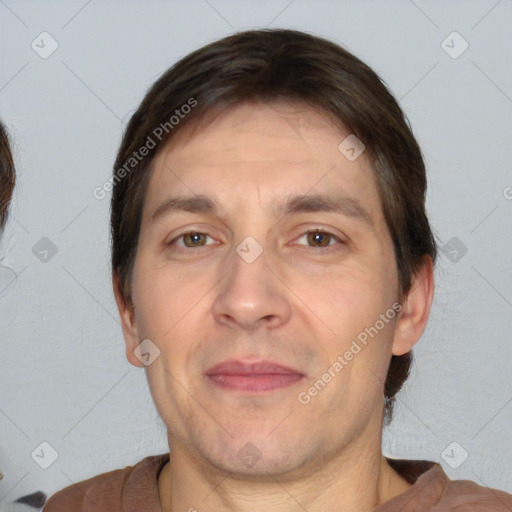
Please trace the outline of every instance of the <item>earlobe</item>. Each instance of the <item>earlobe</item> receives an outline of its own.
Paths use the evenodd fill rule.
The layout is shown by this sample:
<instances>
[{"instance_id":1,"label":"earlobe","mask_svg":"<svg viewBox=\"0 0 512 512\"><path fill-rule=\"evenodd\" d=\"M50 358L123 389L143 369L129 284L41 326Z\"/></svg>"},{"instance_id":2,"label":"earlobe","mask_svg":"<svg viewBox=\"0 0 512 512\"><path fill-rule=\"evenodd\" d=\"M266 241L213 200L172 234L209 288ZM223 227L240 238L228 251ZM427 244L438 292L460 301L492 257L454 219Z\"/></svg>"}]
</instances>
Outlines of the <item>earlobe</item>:
<instances>
[{"instance_id":1,"label":"earlobe","mask_svg":"<svg viewBox=\"0 0 512 512\"><path fill-rule=\"evenodd\" d=\"M143 363L135 356L134 351L140 343L140 340L135 320L134 309L133 305L128 303L127 302L121 290L120 278L118 274L115 270L112 274L112 281L114 294L120 317L124 340L127 360L134 366L139 367L144 367Z\"/></svg>"},{"instance_id":2,"label":"earlobe","mask_svg":"<svg viewBox=\"0 0 512 512\"><path fill-rule=\"evenodd\" d=\"M411 351L413 347L419 340L425 329L429 316L434 294L434 276L433 272L434 268L432 258L426 254L423 264L415 275L410 289L403 303L403 308L398 317L395 327L395 334L392 349L393 355L399 356Z\"/></svg>"}]
</instances>

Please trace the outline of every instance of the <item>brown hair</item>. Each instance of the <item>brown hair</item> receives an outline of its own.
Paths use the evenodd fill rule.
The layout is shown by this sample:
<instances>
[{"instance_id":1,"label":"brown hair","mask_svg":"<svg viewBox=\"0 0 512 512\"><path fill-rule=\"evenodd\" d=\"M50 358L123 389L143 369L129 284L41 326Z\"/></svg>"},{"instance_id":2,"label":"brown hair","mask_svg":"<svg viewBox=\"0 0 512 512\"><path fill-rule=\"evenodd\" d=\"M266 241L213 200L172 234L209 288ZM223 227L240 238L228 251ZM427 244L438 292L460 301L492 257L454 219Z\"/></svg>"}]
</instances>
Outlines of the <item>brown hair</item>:
<instances>
[{"instance_id":1,"label":"brown hair","mask_svg":"<svg viewBox=\"0 0 512 512\"><path fill-rule=\"evenodd\" d=\"M395 99L375 72L347 50L325 39L295 30L281 29L264 29L239 32L209 44L184 57L162 75L150 89L128 124L114 166L114 184L111 207L112 269L127 303L131 303L130 285L136 253L145 193L151 171L151 163L157 151L174 135L194 120L198 122L212 112L242 102L296 102L313 108L327 115L338 125L356 136L366 147L365 155L372 164L386 222L393 241L399 279L399 301L403 300L411 287L412 278L422 265L426 254L435 262L437 253L436 243L425 212L426 180L425 166L420 149L407 120ZM412 352L399 356L392 356L384 389L386 421L391 421L394 398L407 378L412 360ZM146 156L134 158L142 147L153 147Z\"/></svg>"},{"instance_id":2,"label":"brown hair","mask_svg":"<svg viewBox=\"0 0 512 512\"><path fill-rule=\"evenodd\" d=\"M0 229L3 229L7 220L7 213L15 183L15 169L12 154L10 149L8 136L4 126L0 121Z\"/></svg>"}]
</instances>

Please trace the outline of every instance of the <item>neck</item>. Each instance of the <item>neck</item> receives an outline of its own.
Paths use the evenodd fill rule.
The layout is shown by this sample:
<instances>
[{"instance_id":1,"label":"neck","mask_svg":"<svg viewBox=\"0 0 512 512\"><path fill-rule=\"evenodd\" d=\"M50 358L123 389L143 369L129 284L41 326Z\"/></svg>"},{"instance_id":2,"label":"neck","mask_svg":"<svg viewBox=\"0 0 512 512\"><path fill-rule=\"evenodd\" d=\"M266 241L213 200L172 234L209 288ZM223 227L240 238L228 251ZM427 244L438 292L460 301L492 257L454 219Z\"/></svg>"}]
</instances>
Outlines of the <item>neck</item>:
<instances>
[{"instance_id":1,"label":"neck","mask_svg":"<svg viewBox=\"0 0 512 512\"><path fill-rule=\"evenodd\" d=\"M301 468L301 475L296 477L266 474L254 479L227 474L194 458L187 449L174 438L169 445L173 447L169 462L160 474L158 483L162 512L174 512L180 510L208 512L224 512L228 511L249 512L264 510L268 512L289 512L303 509L313 512L339 511L348 512L368 512L408 489L410 485L388 465L381 453L381 435L378 444L362 446L356 441L340 453L316 466L307 469Z\"/></svg>"}]
</instances>

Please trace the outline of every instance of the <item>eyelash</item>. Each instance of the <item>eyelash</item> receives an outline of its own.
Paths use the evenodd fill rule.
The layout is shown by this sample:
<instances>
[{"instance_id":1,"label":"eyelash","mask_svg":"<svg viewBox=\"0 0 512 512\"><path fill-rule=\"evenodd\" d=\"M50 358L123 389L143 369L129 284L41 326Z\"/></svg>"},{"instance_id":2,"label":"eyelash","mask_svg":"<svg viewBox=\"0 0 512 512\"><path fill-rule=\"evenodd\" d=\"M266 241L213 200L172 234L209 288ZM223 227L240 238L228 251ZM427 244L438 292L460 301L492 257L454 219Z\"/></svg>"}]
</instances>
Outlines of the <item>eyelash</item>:
<instances>
[{"instance_id":1,"label":"eyelash","mask_svg":"<svg viewBox=\"0 0 512 512\"><path fill-rule=\"evenodd\" d=\"M208 237L213 238L206 233L198 231L189 231L179 235L165 245L179 247L178 251L182 251L187 252L191 250L195 250L196 251L208 247L207 245L199 246L195 247L179 246L175 245L175 242L183 238L184 236L194 234L206 235ZM337 241L341 244L344 244L345 242L335 235L329 231L321 229L311 229L302 233L297 239L298 240L304 236L310 233L319 233L330 237L329 243L333 239ZM323 250L323 252L329 252L333 250L338 250L339 248L334 245L330 244L326 246L308 246L309 248L314 249Z\"/></svg>"}]
</instances>

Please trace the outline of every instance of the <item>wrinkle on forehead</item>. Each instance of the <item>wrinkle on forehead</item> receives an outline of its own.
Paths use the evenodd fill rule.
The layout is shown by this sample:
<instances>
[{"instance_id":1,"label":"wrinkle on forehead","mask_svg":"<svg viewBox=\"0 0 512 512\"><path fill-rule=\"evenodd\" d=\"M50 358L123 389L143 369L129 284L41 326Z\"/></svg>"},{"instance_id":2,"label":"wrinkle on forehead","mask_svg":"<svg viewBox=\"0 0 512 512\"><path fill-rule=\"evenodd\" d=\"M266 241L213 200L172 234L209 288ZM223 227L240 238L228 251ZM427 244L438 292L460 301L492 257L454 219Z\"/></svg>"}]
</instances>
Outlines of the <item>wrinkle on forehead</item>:
<instances>
[{"instance_id":1,"label":"wrinkle on forehead","mask_svg":"<svg viewBox=\"0 0 512 512\"><path fill-rule=\"evenodd\" d=\"M225 107L215 106L196 119L191 121L171 138L162 149L165 158L177 145L184 149L199 134L215 130L215 124L224 122L227 117L231 117L230 123L237 119L235 126L243 125L251 116L257 123L262 114L271 109L278 115L281 122L286 124L292 129L305 145L309 145L304 136L304 131L335 130L340 133L340 141L349 133L340 121L334 120L331 114L318 108L313 107L301 101L293 100L274 100L269 102L255 101L239 102ZM268 117L265 116L265 123L268 127Z\"/></svg>"}]
</instances>

